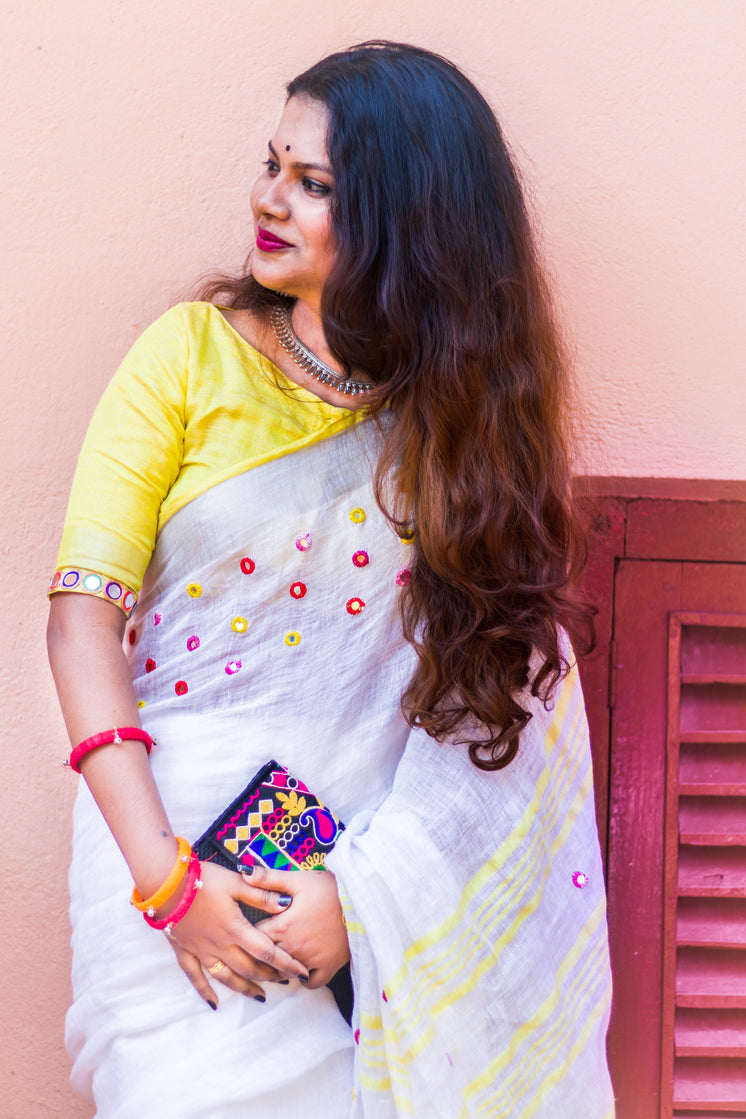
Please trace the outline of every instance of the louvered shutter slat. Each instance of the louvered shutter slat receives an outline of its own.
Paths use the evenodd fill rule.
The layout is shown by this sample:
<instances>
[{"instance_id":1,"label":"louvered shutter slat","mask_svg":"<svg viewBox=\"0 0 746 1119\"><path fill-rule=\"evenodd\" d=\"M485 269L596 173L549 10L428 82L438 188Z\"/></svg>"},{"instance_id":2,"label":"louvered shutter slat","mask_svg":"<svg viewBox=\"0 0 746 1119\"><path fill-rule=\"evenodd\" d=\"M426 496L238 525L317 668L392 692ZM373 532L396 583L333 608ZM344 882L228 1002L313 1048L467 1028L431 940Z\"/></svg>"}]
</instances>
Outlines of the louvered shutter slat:
<instances>
[{"instance_id":1,"label":"louvered shutter slat","mask_svg":"<svg viewBox=\"0 0 746 1119\"><path fill-rule=\"evenodd\" d=\"M666 780L665 906L663 1008L662 1115L689 1119L746 1118L746 615L671 614L669 650L668 745Z\"/></svg>"}]
</instances>

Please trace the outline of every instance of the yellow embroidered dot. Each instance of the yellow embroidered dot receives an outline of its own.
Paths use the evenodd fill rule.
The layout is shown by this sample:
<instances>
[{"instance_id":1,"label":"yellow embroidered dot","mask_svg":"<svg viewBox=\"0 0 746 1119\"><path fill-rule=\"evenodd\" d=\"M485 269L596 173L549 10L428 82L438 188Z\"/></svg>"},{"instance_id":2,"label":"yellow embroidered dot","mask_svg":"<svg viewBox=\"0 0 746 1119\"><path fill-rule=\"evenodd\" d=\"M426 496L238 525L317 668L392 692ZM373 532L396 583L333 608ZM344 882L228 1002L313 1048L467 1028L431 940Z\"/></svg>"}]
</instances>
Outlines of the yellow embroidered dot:
<instances>
[{"instance_id":1,"label":"yellow embroidered dot","mask_svg":"<svg viewBox=\"0 0 746 1119\"><path fill-rule=\"evenodd\" d=\"M137 706L140 710L141 709L145 706L146 702L145 700L141 699L137 701Z\"/></svg>"},{"instance_id":2,"label":"yellow embroidered dot","mask_svg":"<svg viewBox=\"0 0 746 1119\"><path fill-rule=\"evenodd\" d=\"M245 633L248 627L248 620L242 616L237 616L232 619L231 626L232 630L238 633Z\"/></svg>"},{"instance_id":3,"label":"yellow embroidered dot","mask_svg":"<svg viewBox=\"0 0 746 1119\"><path fill-rule=\"evenodd\" d=\"M356 507L351 510L349 514L350 520L354 523L362 523L366 518L366 513L362 508Z\"/></svg>"},{"instance_id":4,"label":"yellow embroidered dot","mask_svg":"<svg viewBox=\"0 0 746 1119\"><path fill-rule=\"evenodd\" d=\"M202 588L200 584L196 583L190 583L187 587L187 592L190 597L195 598L200 597L202 593Z\"/></svg>"},{"instance_id":5,"label":"yellow embroidered dot","mask_svg":"<svg viewBox=\"0 0 746 1119\"><path fill-rule=\"evenodd\" d=\"M287 646L295 646L299 644L301 640L301 635L296 631L291 631L286 634L284 639Z\"/></svg>"}]
</instances>

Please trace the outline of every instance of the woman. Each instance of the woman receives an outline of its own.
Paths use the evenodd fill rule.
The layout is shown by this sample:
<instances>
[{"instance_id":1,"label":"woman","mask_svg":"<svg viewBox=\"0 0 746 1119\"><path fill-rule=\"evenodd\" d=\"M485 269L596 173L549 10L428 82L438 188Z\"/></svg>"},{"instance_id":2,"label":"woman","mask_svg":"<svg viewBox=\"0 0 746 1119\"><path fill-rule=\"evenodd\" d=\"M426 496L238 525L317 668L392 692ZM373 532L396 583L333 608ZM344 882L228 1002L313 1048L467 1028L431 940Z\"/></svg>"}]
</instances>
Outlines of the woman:
<instances>
[{"instance_id":1,"label":"woman","mask_svg":"<svg viewBox=\"0 0 746 1119\"><path fill-rule=\"evenodd\" d=\"M211 285L205 302L174 307L138 340L100 403L80 459L53 586L49 651L65 717L84 779L76 806L72 892L75 1000L67 1021L74 1085L108 1116L243 1117L281 1106L313 1116L541 1116L603 1119L614 1111L603 1052L609 1000L604 901L582 700L564 631L582 641L590 614L574 588L583 552L569 498L562 361L516 175L494 117L482 97L454 66L431 53L399 44L369 43L323 60L295 80L252 197L255 239L248 276ZM263 763L274 756L347 823L323 874L256 870L250 878L202 863L202 889L186 889L178 835L195 840ZM351 958L355 991L351 1029L324 984ZM186 909L164 938L124 903L132 881L157 922ZM256 905L270 916L256 927L243 920L237 901ZM150 759L138 737L140 725L159 742Z\"/></svg>"}]
</instances>

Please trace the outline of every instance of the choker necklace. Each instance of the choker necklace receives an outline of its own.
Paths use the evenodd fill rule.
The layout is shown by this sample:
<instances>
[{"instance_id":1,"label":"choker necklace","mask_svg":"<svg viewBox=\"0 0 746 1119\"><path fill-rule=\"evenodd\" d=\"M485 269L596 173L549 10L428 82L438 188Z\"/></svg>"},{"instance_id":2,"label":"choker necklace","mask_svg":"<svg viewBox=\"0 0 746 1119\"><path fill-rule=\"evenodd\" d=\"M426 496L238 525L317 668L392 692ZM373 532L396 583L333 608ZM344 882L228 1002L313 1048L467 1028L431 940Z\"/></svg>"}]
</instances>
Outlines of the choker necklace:
<instances>
[{"instance_id":1,"label":"choker necklace","mask_svg":"<svg viewBox=\"0 0 746 1119\"><path fill-rule=\"evenodd\" d=\"M295 362L319 382L329 385L341 393L354 395L370 391L374 386L369 382L345 378L338 374L325 364L297 338L292 326L290 307L277 305L272 311L271 316L272 328L279 343L288 352Z\"/></svg>"}]
</instances>

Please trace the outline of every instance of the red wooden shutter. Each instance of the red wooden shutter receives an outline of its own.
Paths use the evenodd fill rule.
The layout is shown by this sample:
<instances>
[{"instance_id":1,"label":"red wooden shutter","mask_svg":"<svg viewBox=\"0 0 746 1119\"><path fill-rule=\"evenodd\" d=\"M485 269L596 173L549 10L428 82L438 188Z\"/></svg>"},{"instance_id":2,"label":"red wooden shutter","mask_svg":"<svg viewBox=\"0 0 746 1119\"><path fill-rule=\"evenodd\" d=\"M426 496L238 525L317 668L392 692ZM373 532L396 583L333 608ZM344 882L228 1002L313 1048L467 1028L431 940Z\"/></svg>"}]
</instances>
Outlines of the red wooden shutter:
<instances>
[{"instance_id":1,"label":"red wooden shutter","mask_svg":"<svg viewBox=\"0 0 746 1119\"><path fill-rule=\"evenodd\" d=\"M746 1118L746 615L679 612L670 614L669 629L661 1087L661 1116L685 1119Z\"/></svg>"}]
</instances>

